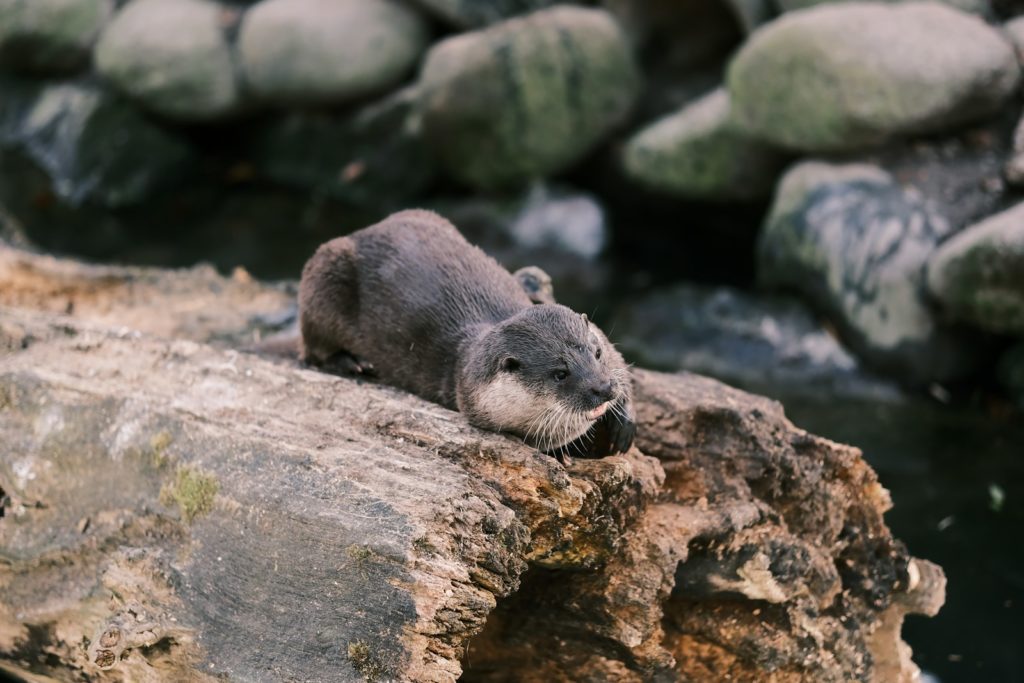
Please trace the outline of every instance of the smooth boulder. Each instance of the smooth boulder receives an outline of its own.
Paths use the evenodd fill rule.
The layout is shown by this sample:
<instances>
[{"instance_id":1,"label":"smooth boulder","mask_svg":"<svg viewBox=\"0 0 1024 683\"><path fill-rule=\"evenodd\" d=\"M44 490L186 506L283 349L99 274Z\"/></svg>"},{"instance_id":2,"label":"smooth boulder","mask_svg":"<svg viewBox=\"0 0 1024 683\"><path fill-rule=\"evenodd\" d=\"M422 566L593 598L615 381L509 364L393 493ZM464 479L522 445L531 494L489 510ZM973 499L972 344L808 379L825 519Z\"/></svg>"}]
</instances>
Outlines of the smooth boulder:
<instances>
[{"instance_id":1,"label":"smooth boulder","mask_svg":"<svg viewBox=\"0 0 1024 683\"><path fill-rule=\"evenodd\" d=\"M169 118L187 121L199 121L221 117L234 111L240 104L242 95L236 76L232 53L222 23L225 19L226 7L206 0L135 0L120 11L101 36L95 52L96 70L118 90L140 102L144 107Z\"/></svg>"},{"instance_id":2,"label":"smooth boulder","mask_svg":"<svg viewBox=\"0 0 1024 683\"><path fill-rule=\"evenodd\" d=\"M953 317L992 332L1024 335L1024 202L965 229L944 243L928 262L928 286L931 293Z\"/></svg>"},{"instance_id":3,"label":"smooth boulder","mask_svg":"<svg viewBox=\"0 0 1024 683\"><path fill-rule=\"evenodd\" d=\"M752 35L728 68L727 80L736 123L750 134L791 149L812 152L846 150L879 144L895 136L918 135L945 129L989 115L999 109L1016 90L1021 76L1014 50L1004 35L978 18L936 3L881 4L863 3L838 3L787 14Z\"/></svg>"},{"instance_id":4,"label":"smooth boulder","mask_svg":"<svg viewBox=\"0 0 1024 683\"><path fill-rule=\"evenodd\" d=\"M966 372L969 355L957 336L942 329L933 318L924 294L923 272L926 261L942 237L948 234L948 223L931 212L920 196L902 189L888 174L876 167L862 164L834 165L818 162L804 162L791 169L781 182L758 244L758 275L764 285L799 292L832 317L848 345L873 366L914 383L948 380Z\"/></svg>"},{"instance_id":5,"label":"smooth boulder","mask_svg":"<svg viewBox=\"0 0 1024 683\"><path fill-rule=\"evenodd\" d=\"M748 293L726 287L713 287L681 284L640 295L619 308L613 323L617 347L638 365L670 371L687 371L707 375L745 389L761 391L775 398L798 396L841 396L883 401L894 400L901 394L893 383L876 378L864 370L857 358L844 348L803 303L791 298Z\"/></svg>"},{"instance_id":6,"label":"smooth boulder","mask_svg":"<svg viewBox=\"0 0 1024 683\"><path fill-rule=\"evenodd\" d=\"M252 7L243 18L238 39L239 60L247 85L257 97L267 101L289 104L295 101L343 101L382 91L396 84L409 73L426 48L429 32L425 19L413 9L393 0L266 0Z\"/></svg>"},{"instance_id":7,"label":"smooth boulder","mask_svg":"<svg viewBox=\"0 0 1024 683\"><path fill-rule=\"evenodd\" d=\"M92 46L113 11L113 0L0 0L0 66L16 70L37 73L65 72L83 68L88 65Z\"/></svg>"},{"instance_id":8,"label":"smooth boulder","mask_svg":"<svg viewBox=\"0 0 1024 683\"><path fill-rule=\"evenodd\" d=\"M621 29L607 11L561 6L497 24L485 30L466 33L442 41L429 51L419 80L425 138L450 175L468 185L481 189L517 185L561 171L587 154L626 116L637 91L638 71Z\"/></svg>"},{"instance_id":9,"label":"smooth boulder","mask_svg":"<svg viewBox=\"0 0 1024 683\"><path fill-rule=\"evenodd\" d=\"M639 130L626 143L622 163L627 177L652 189L683 198L718 200L748 200L768 197L787 160L787 155L737 130L729 116L730 108L728 92L718 89L682 109Z\"/></svg>"}]
</instances>

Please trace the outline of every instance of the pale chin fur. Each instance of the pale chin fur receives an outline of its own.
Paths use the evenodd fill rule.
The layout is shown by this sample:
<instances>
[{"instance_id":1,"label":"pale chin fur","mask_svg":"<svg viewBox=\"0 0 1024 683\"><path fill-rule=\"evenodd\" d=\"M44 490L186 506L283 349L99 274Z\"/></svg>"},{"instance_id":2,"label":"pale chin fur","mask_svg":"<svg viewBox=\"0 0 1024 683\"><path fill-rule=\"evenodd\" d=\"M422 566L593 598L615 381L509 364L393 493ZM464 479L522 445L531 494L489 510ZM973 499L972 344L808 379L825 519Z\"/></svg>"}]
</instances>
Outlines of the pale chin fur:
<instances>
[{"instance_id":1,"label":"pale chin fur","mask_svg":"<svg viewBox=\"0 0 1024 683\"><path fill-rule=\"evenodd\" d=\"M538 395L508 373L499 373L494 379L475 394L475 410L493 424L498 430L513 433L523 438L525 442L545 452L568 444L587 432L596 418L577 410L566 407L553 398Z\"/></svg>"}]
</instances>

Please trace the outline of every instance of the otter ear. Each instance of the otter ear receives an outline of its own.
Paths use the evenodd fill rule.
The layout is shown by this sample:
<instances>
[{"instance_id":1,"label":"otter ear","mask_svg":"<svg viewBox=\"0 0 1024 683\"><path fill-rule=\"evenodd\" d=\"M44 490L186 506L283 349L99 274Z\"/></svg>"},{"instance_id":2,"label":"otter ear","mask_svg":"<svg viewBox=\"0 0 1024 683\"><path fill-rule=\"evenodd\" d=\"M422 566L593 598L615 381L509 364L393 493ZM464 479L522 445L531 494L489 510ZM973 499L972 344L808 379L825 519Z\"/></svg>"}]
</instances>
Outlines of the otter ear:
<instances>
[{"instance_id":1,"label":"otter ear","mask_svg":"<svg viewBox=\"0 0 1024 683\"><path fill-rule=\"evenodd\" d=\"M588 317L587 314L583 313L581 315L583 321L589 325L589 321L590 322Z\"/></svg>"},{"instance_id":2,"label":"otter ear","mask_svg":"<svg viewBox=\"0 0 1024 683\"><path fill-rule=\"evenodd\" d=\"M521 366L519 360L513 357L509 356L502 359L500 363L500 367L502 370L512 372L518 370Z\"/></svg>"}]
</instances>

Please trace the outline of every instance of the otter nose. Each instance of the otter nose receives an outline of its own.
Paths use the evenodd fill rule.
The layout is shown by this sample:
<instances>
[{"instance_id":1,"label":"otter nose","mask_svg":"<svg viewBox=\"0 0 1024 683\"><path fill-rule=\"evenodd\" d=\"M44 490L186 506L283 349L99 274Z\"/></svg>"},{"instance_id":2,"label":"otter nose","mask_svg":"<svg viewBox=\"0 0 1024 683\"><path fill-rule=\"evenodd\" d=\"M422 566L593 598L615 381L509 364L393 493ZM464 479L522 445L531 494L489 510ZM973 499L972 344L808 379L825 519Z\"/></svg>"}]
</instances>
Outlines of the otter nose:
<instances>
[{"instance_id":1,"label":"otter nose","mask_svg":"<svg viewBox=\"0 0 1024 683\"><path fill-rule=\"evenodd\" d=\"M609 380L605 382L591 385L590 391L593 396L602 402L610 401L614 396L612 384Z\"/></svg>"}]
</instances>

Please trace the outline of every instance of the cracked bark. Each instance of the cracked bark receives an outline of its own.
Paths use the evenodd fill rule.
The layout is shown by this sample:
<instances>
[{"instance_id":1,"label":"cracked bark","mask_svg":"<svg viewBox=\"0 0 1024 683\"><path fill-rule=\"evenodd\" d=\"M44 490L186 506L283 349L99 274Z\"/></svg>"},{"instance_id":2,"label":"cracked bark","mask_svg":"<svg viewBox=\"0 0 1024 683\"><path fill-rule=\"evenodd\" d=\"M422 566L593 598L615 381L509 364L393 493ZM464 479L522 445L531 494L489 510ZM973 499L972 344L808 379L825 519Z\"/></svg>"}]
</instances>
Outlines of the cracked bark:
<instances>
[{"instance_id":1,"label":"cracked bark","mask_svg":"<svg viewBox=\"0 0 1024 683\"><path fill-rule=\"evenodd\" d=\"M508 437L471 428L459 415L390 388L338 378L236 350L287 318L293 302L289 288L258 284L240 272L223 279L208 269L169 271L94 267L0 248L0 587L0 667L33 680L359 680L582 681L590 680L887 681L910 680L915 669L898 635L905 613L935 614L942 602L942 570L910 555L883 524L889 497L857 450L807 434L787 422L779 405L697 376L636 372L639 446L625 456L562 465Z\"/></svg>"}]
</instances>

